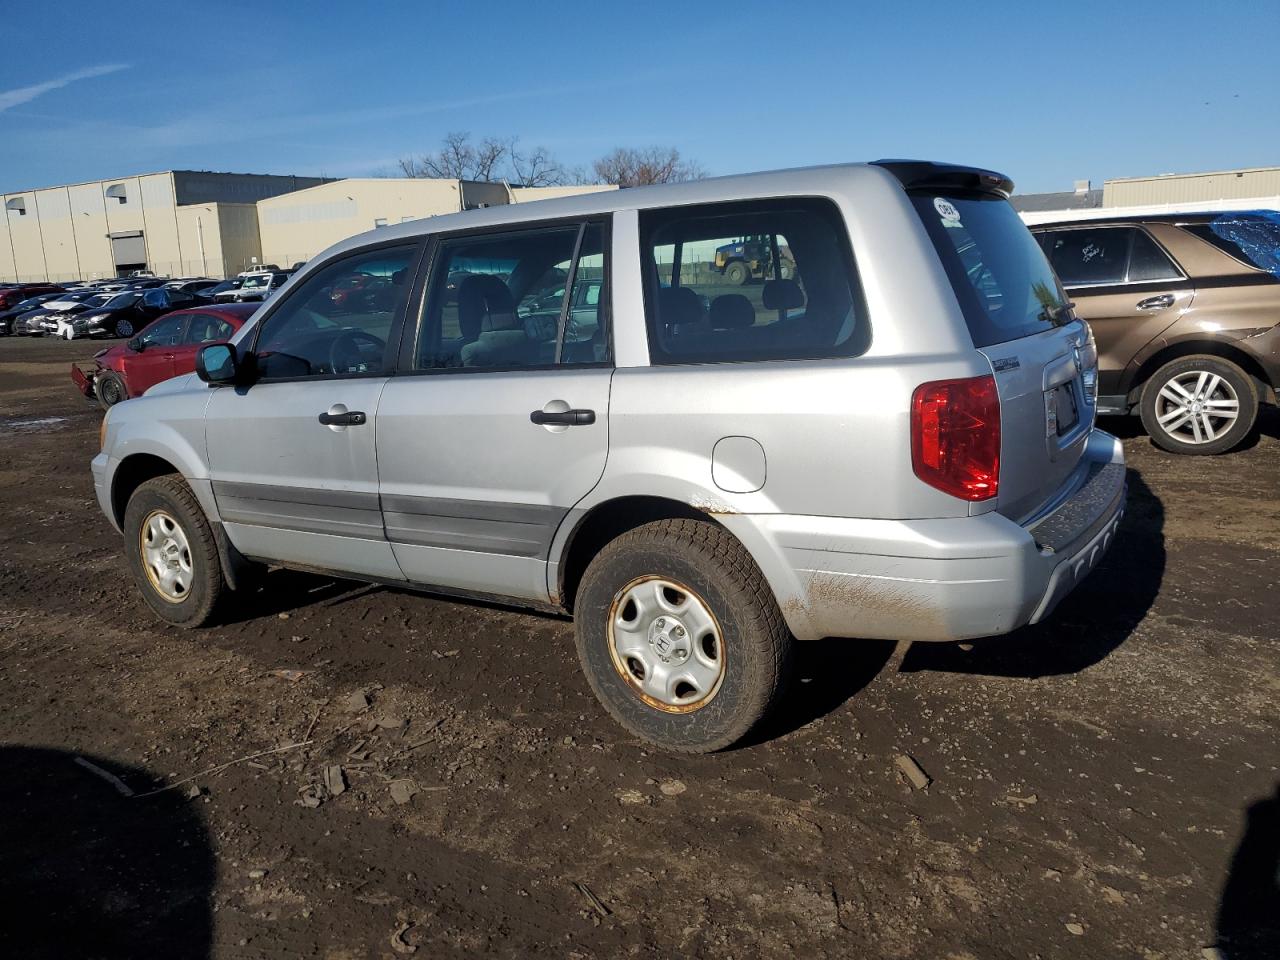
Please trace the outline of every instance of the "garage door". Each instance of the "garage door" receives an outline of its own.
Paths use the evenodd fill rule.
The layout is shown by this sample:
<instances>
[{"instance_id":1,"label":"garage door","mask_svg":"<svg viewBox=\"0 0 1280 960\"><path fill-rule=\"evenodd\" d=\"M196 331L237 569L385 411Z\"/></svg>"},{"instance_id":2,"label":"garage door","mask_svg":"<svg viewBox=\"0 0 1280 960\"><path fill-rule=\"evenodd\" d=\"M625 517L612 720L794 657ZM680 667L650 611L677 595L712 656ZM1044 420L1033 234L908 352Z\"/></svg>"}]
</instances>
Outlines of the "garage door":
<instances>
[{"instance_id":1,"label":"garage door","mask_svg":"<svg viewBox=\"0 0 1280 960\"><path fill-rule=\"evenodd\" d=\"M135 232L112 234L111 241L114 258L114 263L118 266L125 265L146 264L146 250L142 231Z\"/></svg>"}]
</instances>

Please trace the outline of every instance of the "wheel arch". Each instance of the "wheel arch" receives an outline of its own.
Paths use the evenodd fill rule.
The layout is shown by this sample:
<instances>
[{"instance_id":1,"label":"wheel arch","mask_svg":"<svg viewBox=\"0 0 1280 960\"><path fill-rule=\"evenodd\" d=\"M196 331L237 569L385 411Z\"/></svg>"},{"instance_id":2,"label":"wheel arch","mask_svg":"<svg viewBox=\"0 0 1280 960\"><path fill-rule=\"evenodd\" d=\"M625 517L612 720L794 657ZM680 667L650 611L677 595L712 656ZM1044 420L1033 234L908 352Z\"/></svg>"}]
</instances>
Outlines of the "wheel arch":
<instances>
[{"instance_id":1,"label":"wheel arch","mask_svg":"<svg viewBox=\"0 0 1280 960\"><path fill-rule=\"evenodd\" d=\"M1208 355L1229 361L1237 365L1254 381L1259 397L1275 401L1277 384L1271 382L1261 364L1246 351L1228 341L1213 339L1195 339L1181 341L1165 346L1144 360L1132 376L1127 391L1127 399L1130 404L1138 404L1146 384L1159 368L1172 361L1194 355Z\"/></svg>"},{"instance_id":2,"label":"wheel arch","mask_svg":"<svg viewBox=\"0 0 1280 960\"><path fill-rule=\"evenodd\" d=\"M710 522L724 528L714 517L685 502L661 496L643 495L623 495L602 501L583 512L573 525L555 563L555 570L552 580L552 602L569 611L573 610L577 589L583 574L593 558L612 540L632 529L657 520L684 518Z\"/></svg>"},{"instance_id":3,"label":"wheel arch","mask_svg":"<svg viewBox=\"0 0 1280 960\"><path fill-rule=\"evenodd\" d=\"M111 491L111 505L113 517L117 527L122 527L126 508L133 493L144 483L156 477L171 474L181 475L181 471L174 464L162 457L152 453L133 453L123 459L116 469L112 478Z\"/></svg>"}]
</instances>

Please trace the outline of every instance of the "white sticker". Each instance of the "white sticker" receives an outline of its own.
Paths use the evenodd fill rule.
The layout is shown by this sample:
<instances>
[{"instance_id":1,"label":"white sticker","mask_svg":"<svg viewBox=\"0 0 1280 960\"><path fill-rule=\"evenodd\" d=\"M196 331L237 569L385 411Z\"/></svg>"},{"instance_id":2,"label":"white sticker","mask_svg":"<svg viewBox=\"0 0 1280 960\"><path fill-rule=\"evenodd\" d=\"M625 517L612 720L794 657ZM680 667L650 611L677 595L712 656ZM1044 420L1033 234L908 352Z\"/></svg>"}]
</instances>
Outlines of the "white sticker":
<instances>
[{"instance_id":1,"label":"white sticker","mask_svg":"<svg viewBox=\"0 0 1280 960\"><path fill-rule=\"evenodd\" d=\"M943 220L953 222L958 224L960 220L960 214L957 208L949 201L940 197L935 197L933 203L936 210Z\"/></svg>"}]
</instances>

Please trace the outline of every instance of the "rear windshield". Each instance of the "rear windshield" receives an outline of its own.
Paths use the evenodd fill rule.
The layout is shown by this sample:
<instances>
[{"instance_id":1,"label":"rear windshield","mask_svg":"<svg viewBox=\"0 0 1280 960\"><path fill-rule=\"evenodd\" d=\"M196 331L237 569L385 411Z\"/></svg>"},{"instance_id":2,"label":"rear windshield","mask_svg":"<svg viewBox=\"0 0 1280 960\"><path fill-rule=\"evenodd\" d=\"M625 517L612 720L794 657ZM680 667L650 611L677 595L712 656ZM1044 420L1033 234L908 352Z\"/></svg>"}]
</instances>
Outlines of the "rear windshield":
<instances>
[{"instance_id":1,"label":"rear windshield","mask_svg":"<svg viewBox=\"0 0 1280 960\"><path fill-rule=\"evenodd\" d=\"M932 240L955 291L975 346L982 347L1028 336L1071 321L1066 298L1039 245L1008 202L995 196L963 195L941 195L929 192L912 193L911 199Z\"/></svg>"},{"instance_id":2,"label":"rear windshield","mask_svg":"<svg viewBox=\"0 0 1280 960\"><path fill-rule=\"evenodd\" d=\"M1260 211L1255 213L1243 213L1222 215L1207 223L1181 225L1184 229L1218 247L1236 259L1280 277L1280 213L1273 211Z\"/></svg>"}]
</instances>

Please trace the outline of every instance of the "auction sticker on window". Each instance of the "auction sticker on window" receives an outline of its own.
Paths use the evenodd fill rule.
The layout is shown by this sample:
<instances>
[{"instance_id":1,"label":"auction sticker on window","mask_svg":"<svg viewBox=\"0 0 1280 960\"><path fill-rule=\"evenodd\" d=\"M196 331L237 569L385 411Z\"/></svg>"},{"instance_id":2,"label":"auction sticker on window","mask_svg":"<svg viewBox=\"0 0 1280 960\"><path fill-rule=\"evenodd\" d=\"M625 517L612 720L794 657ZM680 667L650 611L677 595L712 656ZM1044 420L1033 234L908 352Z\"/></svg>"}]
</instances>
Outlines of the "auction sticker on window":
<instances>
[{"instance_id":1,"label":"auction sticker on window","mask_svg":"<svg viewBox=\"0 0 1280 960\"><path fill-rule=\"evenodd\" d=\"M946 225L958 226L960 222L960 215L959 211L951 202L944 198L940 197L934 197L933 204L936 210Z\"/></svg>"}]
</instances>

